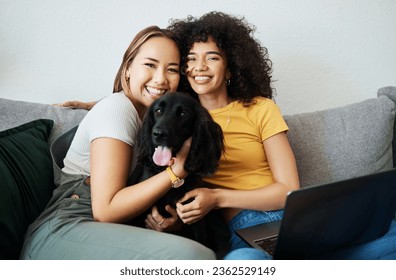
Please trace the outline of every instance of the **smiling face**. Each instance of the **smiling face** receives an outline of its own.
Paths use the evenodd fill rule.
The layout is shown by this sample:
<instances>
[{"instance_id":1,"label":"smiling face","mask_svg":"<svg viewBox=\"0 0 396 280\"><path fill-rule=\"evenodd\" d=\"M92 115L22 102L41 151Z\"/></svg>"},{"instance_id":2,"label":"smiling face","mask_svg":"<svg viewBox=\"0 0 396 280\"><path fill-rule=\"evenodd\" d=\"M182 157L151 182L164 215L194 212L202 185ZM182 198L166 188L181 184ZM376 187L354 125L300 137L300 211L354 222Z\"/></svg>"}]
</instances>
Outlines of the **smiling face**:
<instances>
[{"instance_id":1,"label":"smiling face","mask_svg":"<svg viewBox=\"0 0 396 280\"><path fill-rule=\"evenodd\" d=\"M146 41L140 48L136 56L133 60L128 69L126 74L129 79L130 98L135 106L139 114L143 113L153 102L155 100L162 96L166 91L176 91L180 77L179 72L180 64L179 66L180 56L179 51L175 42L165 37L153 37Z\"/></svg>"},{"instance_id":2,"label":"smiling face","mask_svg":"<svg viewBox=\"0 0 396 280\"><path fill-rule=\"evenodd\" d=\"M216 96L227 94L226 80L230 78L230 74L227 68L227 60L225 54L211 38L206 42L198 42L194 43L187 57L186 74L188 80L192 88L198 95L208 95L212 94Z\"/></svg>"}]
</instances>

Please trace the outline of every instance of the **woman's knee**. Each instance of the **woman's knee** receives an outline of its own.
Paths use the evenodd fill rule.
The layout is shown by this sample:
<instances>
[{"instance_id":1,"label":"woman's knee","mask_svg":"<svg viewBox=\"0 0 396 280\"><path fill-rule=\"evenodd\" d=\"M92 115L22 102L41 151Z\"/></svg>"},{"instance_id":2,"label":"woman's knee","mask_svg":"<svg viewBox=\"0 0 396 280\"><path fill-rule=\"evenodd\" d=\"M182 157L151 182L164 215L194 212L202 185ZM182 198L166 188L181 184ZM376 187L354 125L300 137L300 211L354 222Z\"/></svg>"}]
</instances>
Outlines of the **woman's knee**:
<instances>
[{"instance_id":1,"label":"woman's knee","mask_svg":"<svg viewBox=\"0 0 396 280\"><path fill-rule=\"evenodd\" d=\"M253 248L239 248L228 253L224 258L224 260L271 260L272 258L269 254L262 250L257 249Z\"/></svg>"},{"instance_id":2,"label":"woman's knee","mask_svg":"<svg viewBox=\"0 0 396 280\"><path fill-rule=\"evenodd\" d=\"M183 238L177 237L180 240L177 240L177 243L174 248L170 248L175 259L178 258L178 259L191 260L212 260L216 259L216 255L214 251L195 241Z\"/></svg>"}]
</instances>

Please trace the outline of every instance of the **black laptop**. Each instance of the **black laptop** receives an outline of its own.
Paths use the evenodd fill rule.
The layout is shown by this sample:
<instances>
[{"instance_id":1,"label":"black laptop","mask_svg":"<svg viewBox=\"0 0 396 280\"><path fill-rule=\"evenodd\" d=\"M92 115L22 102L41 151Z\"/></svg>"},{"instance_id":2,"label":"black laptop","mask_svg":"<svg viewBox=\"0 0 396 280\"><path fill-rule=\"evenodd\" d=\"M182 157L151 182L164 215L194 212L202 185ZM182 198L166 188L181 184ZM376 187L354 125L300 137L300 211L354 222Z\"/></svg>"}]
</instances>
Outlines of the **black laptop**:
<instances>
[{"instance_id":1,"label":"black laptop","mask_svg":"<svg viewBox=\"0 0 396 280\"><path fill-rule=\"evenodd\" d=\"M283 220L269 223L238 230L236 233L254 248L263 248L272 255L274 259L321 259L325 254L337 249L367 241L380 237L388 231L391 221L395 218L396 204L396 168L392 170L322 185L303 188L289 193L286 202Z\"/></svg>"}]
</instances>

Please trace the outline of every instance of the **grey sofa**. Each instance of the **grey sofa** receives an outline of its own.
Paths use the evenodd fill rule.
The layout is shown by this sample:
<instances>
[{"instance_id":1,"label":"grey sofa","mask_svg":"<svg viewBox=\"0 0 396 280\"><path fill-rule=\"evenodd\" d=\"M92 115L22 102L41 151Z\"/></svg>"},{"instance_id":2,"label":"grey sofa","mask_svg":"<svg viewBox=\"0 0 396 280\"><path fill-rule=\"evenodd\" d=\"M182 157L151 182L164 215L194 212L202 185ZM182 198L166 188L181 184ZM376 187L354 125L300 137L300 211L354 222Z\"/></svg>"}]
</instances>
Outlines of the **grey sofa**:
<instances>
[{"instance_id":1,"label":"grey sofa","mask_svg":"<svg viewBox=\"0 0 396 280\"><path fill-rule=\"evenodd\" d=\"M285 119L289 126L288 136L296 158L302 187L335 181L390 169L395 166L396 147L395 129L396 87L385 87L378 90L378 97L341 107L309 113L286 115ZM17 259L23 240L23 235L27 227L42 210L50 197L54 186L52 164L49 146L57 137L77 125L85 115L87 111L55 107L48 105L0 98L0 259Z\"/></svg>"}]
</instances>

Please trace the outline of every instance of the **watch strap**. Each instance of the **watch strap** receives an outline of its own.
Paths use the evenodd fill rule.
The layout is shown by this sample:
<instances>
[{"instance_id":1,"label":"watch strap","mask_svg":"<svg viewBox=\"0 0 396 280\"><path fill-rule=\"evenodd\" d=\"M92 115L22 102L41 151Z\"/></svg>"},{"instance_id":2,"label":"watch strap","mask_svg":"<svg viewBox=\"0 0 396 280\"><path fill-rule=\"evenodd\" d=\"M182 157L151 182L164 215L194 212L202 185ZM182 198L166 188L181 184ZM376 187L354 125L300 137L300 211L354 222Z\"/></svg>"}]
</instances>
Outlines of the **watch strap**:
<instances>
[{"instance_id":1,"label":"watch strap","mask_svg":"<svg viewBox=\"0 0 396 280\"><path fill-rule=\"evenodd\" d=\"M169 165L166 169L166 173L167 172L170 179L172 183L172 187L175 188L177 188L184 184L184 179L180 179L173 171Z\"/></svg>"}]
</instances>

